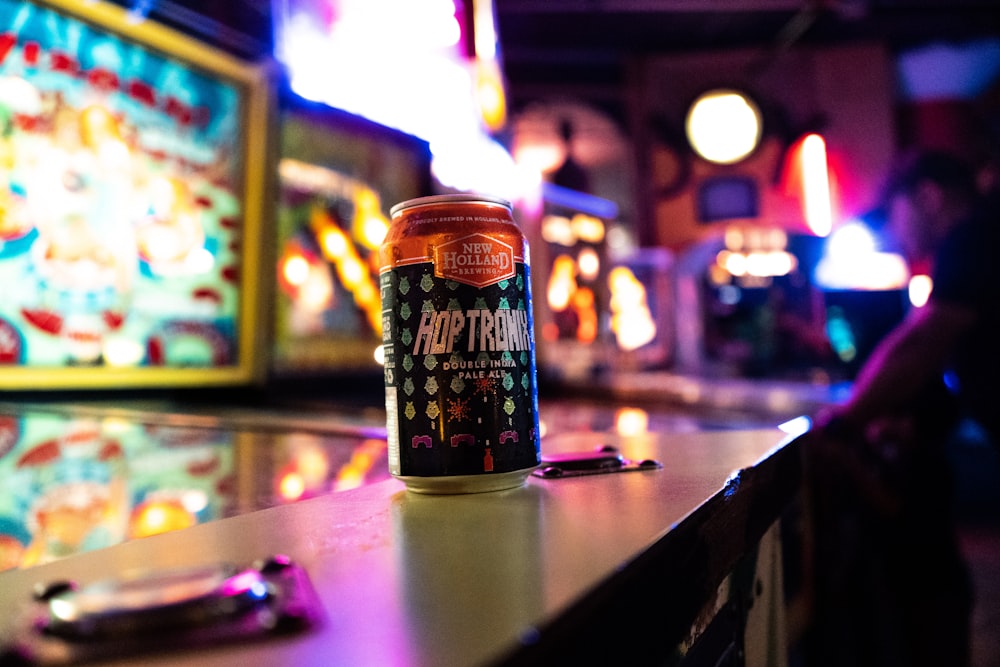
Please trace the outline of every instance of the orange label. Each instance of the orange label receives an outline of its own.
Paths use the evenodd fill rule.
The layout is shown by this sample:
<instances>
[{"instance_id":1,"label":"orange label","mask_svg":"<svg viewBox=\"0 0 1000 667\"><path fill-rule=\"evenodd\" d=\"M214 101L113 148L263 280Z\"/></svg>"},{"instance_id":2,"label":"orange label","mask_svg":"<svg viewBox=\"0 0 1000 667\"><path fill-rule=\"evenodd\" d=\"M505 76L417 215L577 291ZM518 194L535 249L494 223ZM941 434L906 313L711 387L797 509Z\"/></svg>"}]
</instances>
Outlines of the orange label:
<instances>
[{"instance_id":1,"label":"orange label","mask_svg":"<svg viewBox=\"0 0 1000 667\"><path fill-rule=\"evenodd\" d=\"M515 276L515 256L513 247L486 234L476 233L435 246L433 259L436 276L481 288Z\"/></svg>"}]
</instances>

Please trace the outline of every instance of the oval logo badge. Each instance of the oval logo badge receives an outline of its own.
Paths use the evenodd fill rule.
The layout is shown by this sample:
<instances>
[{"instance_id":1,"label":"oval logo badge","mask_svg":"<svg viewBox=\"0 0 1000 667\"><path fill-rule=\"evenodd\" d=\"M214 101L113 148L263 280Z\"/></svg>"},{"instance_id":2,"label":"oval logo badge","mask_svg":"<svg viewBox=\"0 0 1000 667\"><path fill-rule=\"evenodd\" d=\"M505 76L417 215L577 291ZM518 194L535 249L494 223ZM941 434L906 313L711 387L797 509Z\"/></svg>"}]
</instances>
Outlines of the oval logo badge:
<instances>
[{"instance_id":1,"label":"oval logo badge","mask_svg":"<svg viewBox=\"0 0 1000 667\"><path fill-rule=\"evenodd\" d=\"M481 288L515 276L514 250L510 245L484 234L476 233L440 245L435 248L433 258L436 276Z\"/></svg>"}]
</instances>

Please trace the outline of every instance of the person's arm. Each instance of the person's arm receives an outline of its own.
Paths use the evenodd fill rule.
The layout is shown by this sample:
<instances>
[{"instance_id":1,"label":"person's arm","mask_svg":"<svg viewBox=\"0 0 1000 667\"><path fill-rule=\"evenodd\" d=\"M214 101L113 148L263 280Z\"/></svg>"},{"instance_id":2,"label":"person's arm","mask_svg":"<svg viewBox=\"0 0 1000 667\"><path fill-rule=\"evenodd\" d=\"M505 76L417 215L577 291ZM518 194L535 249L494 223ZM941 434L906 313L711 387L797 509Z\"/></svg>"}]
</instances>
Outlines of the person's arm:
<instances>
[{"instance_id":1,"label":"person's arm","mask_svg":"<svg viewBox=\"0 0 1000 667\"><path fill-rule=\"evenodd\" d=\"M918 394L930 379L943 372L962 335L974 324L977 316L974 308L952 303L932 300L926 306L911 311L905 320L886 336L876 348L857 376L851 397L843 408L837 411L839 417L859 426L863 426L873 419L905 405Z\"/></svg>"}]
</instances>

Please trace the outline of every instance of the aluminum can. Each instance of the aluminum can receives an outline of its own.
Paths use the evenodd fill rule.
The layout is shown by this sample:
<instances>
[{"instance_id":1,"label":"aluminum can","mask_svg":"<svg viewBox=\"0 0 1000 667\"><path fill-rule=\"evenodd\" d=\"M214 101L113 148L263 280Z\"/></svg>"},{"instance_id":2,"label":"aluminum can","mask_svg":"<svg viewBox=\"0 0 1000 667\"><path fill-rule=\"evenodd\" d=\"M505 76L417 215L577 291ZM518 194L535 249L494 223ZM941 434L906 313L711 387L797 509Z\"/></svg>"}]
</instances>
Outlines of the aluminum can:
<instances>
[{"instance_id":1,"label":"aluminum can","mask_svg":"<svg viewBox=\"0 0 1000 667\"><path fill-rule=\"evenodd\" d=\"M477 195L449 194L408 200L391 207L391 226L379 253L382 308L389 470L416 493L469 493L498 490L521 485L540 460L536 367L528 243L513 218L511 204L503 199Z\"/></svg>"}]
</instances>

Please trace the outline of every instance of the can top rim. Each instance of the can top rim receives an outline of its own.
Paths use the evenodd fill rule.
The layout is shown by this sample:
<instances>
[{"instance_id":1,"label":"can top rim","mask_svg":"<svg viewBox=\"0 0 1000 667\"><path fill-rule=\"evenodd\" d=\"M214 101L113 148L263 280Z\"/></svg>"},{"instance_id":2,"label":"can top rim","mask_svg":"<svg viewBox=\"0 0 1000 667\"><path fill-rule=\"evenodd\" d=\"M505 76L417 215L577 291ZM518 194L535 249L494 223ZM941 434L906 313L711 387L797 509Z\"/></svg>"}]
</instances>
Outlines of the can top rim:
<instances>
[{"instance_id":1,"label":"can top rim","mask_svg":"<svg viewBox=\"0 0 1000 667\"><path fill-rule=\"evenodd\" d=\"M421 206L443 203L452 203L463 202L474 203L478 202L498 204L512 211L512 205L510 201L504 198L495 196L470 193L453 193L413 198L396 204L390 208L390 216L394 217L405 209Z\"/></svg>"}]
</instances>

